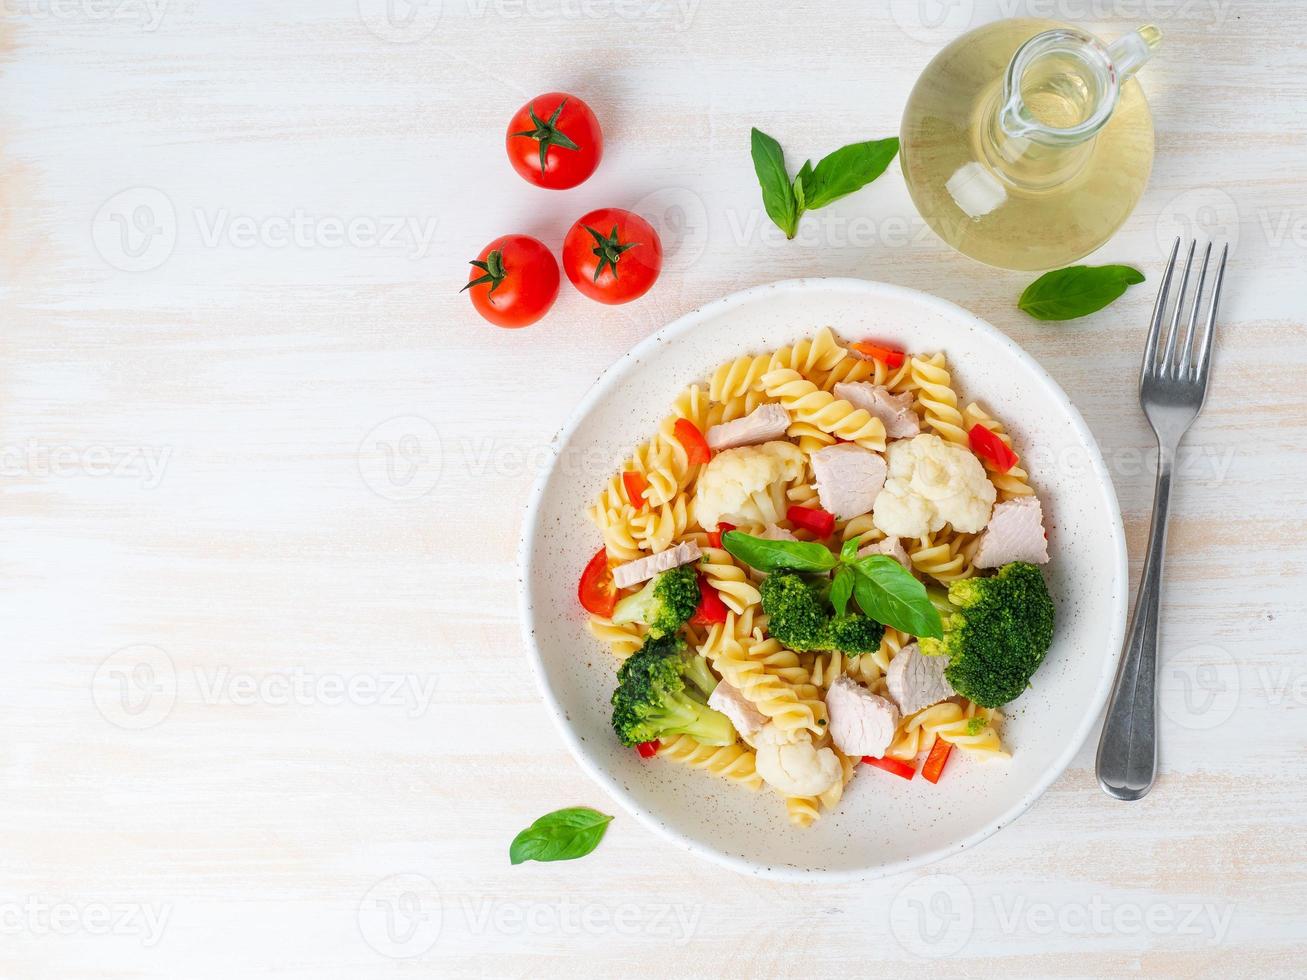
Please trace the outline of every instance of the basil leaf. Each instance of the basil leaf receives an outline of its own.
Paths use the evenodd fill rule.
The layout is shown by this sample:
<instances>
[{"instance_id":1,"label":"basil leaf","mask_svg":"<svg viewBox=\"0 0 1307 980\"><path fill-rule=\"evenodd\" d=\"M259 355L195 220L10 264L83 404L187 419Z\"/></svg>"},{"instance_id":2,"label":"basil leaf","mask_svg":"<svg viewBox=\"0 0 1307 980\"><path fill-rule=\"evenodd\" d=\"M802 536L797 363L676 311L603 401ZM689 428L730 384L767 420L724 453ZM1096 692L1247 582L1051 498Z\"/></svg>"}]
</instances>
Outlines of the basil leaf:
<instances>
[{"instance_id":1,"label":"basil leaf","mask_svg":"<svg viewBox=\"0 0 1307 980\"><path fill-rule=\"evenodd\" d=\"M558 810L542 816L516 836L510 846L510 860L513 866L529 860L544 862L576 859L591 853L600 842L612 817L587 807L572 807Z\"/></svg>"},{"instance_id":2,"label":"basil leaf","mask_svg":"<svg viewBox=\"0 0 1307 980\"><path fill-rule=\"evenodd\" d=\"M789 571L804 572L824 572L833 569L837 563L834 554L822 544L815 542L796 542L766 539L749 535L739 531L728 531L722 537L722 545L732 556L756 569L767 572Z\"/></svg>"},{"instance_id":3,"label":"basil leaf","mask_svg":"<svg viewBox=\"0 0 1307 980\"><path fill-rule=\"evenodd\" d=\"M808 210L815 210L830 204L870 183L879 177L898 153L899 143L897 137L851 144L833 152L819 161L809 178L804 179Z\"/></svg>"},{"instance_id":4,"label":"basil leaf","mask_svg":"<svg viewBox=\"0 0 1307 980\"><path fill-rule=\"evenodd\" d=\"M799 171L793 182L793 190L799 217L807 209L806 190L811 179L813 169L811 161L807 160Z\"/></svg>"},{"instance_id":5,"label":"basil leaf","mask_svg":"<svg viewBox=\"0 0 1307 980\"><path fill-rule=\"evenodd\" d=\"M865 614L874 620L917 637L941 637L943 632L939 613L929 598L925 586L893 558L885 555L870 555L849 565L855 571L854 597Z\"/></svg>"},{"instance_id":6,"label":"basil leaf","mask_svg":"<svg viewBox=\"0 0 1307 980\"><path fill-rule=\"evenodd\" d=\"M788 239L793 239L797 231L799 211L793 188L785 167L783 150L775 139L753 127L751 134L751 153L766 212L775 224L784 231Z\"/></svg>"},{"instance_id":7,"label":"basil leaf","mask_svg":"<svg viewBox=\"0 0 1307 980\"><path fill-rule=\"evenodd\" d=\"M1087 266L1081 265L1048 272L1038 278L1023 291L1018 301L1019 308L1036 319L1047 321L1061 321L1078 318L1103 309L1122 295L1130 285L1144 282L1145 277L1137 269L1124 265Z\"/></svg>"},{"instance_id":8,"label":"basil leaf","mask_svg":"<svg viewBox=\"0 0 1307 980\"><path fill-rule=\"evenodd\" d=\"M855 573L847 566L843 566L836 572L831 586L829 598L836 615L840 617L846 615L848 603L853 593L855 582Z\"/></svg>"},{"instance_id":9,"label":"basil leaf","mask_svg":"<svg viewBox=\"0 0 1307 980\"><path fill-rule=\"evenodd\" d=\"M840 554L840 559L842 562L849 563L856 560L859 547L860 537L854 537L844 542Z\"/></svg>"}]
</instances>

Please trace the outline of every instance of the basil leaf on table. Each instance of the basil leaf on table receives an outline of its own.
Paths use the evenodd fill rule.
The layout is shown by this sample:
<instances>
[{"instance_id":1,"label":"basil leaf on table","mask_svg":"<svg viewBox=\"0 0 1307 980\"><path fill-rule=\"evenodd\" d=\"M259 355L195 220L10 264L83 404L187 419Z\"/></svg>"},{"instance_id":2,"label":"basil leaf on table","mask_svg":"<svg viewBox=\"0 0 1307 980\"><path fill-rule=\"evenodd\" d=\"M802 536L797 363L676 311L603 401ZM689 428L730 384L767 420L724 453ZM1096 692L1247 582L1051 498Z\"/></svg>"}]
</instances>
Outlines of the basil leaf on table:
<instances>
[{"instance_id":1,"label":"basil leaf on table","mask_svg":"<svg viewBox=\"0 0 1307 980\"><path fill-rule=\"evenodd\" d=\"M858 605L868 617L916 637L941 637L943 632L939 613L929 598L925 586L894 559L885 555L870 555L848 565L855 572L854 597Z\"/></svg>"},{"instance_id":2,"label":"basil leaf on table","mask_svg":"<svg viewBox=\"0 0 1307 980\"><path fill-rule=\"evenodd\" d=\"M815 210L826 206L860 189L880 177L899 151L899 141L897 137L851 144L835 151L819 161L809 178L804 180L808 210Z\"/></svg>"},{"instance_id":3,"label":"basil leaf on table","mask_svg":"<svg viewBox=\"0 0 1307 980\"><path fill-rule=\"evenodd\" d=\"M1145 281L1143 274L1132 267L1124 265L1086 266L1081 265L1052 271L1040 276L1025 289L1018 300L1018 308L1037 319L1048 321L1062 321L1078 318L1103 309L1122 295L1128 287Z\"/></svg>"},{"instance_id":4,"label":"basil leaf on table","mask_svg":"<svg viewBox=\"0 0 1307 980\"><path fill-rule=\"evenodd\" d=\"M799 210L794 191L785 166L783 150L775 139L753 127L751 134L751 153L757 178L761 188L764 207L771 220L785 232L788 239L792 239L797 231Z\"/></svg>"},{"instance_id":5,"label":"basil leaf on table","mask_svg":"<svg viewBox=\"0 0 1307 980\"><path fill-rule=\"evenodd\" d=\"M783 150L777 140L754 127L751 131L751 153L765 208L772 221L791 239L795 237L800 219L806 211L822 208L874 181L883 173L898 152L900 140L893 138L861 142L842 147L823 158L814 166L810 160L806 161L791 182L786 169Z\"/></svg>"},{"instance_id":6,"label":"basil leaf on table","mask_svg":"<svg viewBox=\"0 0 1307 980\"><path fill-rule=\"evenodd\" d=\"M829 597L831 603L837 616L842 617L846 615L848 603L852 596L855 584L855 573L846 565L839 568L835 574L831 585Z\"/></svg>"},{"instance_id":7,"label":"basil leaf on table","mask_svg":"<svg viewBox=\"0 0 1307 980\"><path fill-rule=\"evenodd\" d=\"M542 816L516 836L510 846L510 860L513 866L529 860L544 862L576 859L591 853L598 845L613 817L587 807L572 807L558 810Z\"/></svg>"},{"instance_id":8,"label":"basil leaf on table","mask_svg":"<svg viewBox=\"0 0 1307 980\"><path fill-rule=\"evenodd\" d=\"M837 564L836 556L821 543L774 540L756 537L737 531L728 531L722 537L722 545L732 556L756 569L769 573L781 571L810 572L823 572L832 570Z\"/></svg>"}]
</instances>

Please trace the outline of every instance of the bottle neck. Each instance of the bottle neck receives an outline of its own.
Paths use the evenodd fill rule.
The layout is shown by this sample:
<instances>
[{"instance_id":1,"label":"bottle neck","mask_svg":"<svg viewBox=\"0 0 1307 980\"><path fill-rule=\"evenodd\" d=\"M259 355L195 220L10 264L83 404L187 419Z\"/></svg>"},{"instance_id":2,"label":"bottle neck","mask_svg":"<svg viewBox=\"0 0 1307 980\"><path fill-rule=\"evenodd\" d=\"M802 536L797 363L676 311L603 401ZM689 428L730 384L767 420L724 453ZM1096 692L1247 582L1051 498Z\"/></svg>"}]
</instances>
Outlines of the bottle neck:
<instances>
[{"instance_id":1,"label":"bottle neck","mask_svg":"<svg viewBox=\"0 0 1307 980\"><path fill-rule=\"evenodd\" d=\"M1118 103L1121 85L1147 58L1161 37L1155 28L1145 28L1118 40L1109 48L1089 34L1070 28L1056 28L1031 37L1014 55L1002 83L982 117L981 149L990 168L1012 187L1033 191L1054 187L1074 178L1091 158L1095 137L1109 120Z\"/></svg>"}]
</instances>

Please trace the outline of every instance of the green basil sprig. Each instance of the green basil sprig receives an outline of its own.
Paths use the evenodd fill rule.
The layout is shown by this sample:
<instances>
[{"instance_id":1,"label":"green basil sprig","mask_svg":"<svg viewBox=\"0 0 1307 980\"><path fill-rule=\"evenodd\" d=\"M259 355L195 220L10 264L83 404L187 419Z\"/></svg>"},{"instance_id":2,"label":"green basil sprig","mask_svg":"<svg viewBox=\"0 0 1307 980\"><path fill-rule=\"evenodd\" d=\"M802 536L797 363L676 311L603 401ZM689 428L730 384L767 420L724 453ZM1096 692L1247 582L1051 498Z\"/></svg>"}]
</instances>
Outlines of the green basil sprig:
<instances>
[{"instance_id":1,"label":"green basil sprig","mask_svg":"<svg viewBox=\"0 0 1307 980\"><path fill-rule=\"evenodd\" d=\"M829 598L837 615L846 615L850 599L870 618L916 637L941 637L943 632L941 618L924 585L892 557L877 554L857 558L858 544L856 539L845 542L838 557L821 543L763 539L737 531L728 531L722 537L723 547L735 558L763 572L834 573Z\"/></svg>"},{"instance_id":2,"label":"green basil sprig","mask_svg":"<svg viewBox=\"0 0 1307 980\"><path fill-rule=\"evenodd\" d=\"M1062 321L1078 318L1103 309L1122 295L1130 285L1145 282L1143 274L1131 266L1121 265L1087 266L1081 265L1048 272L1038 278L1025 289L1018 300L1019 308L1036 319L1048 321Z\"/></svg>"},{"instance_id":3,"label":"green basil sprig","mask_svg":"<svg viewBox=\"0 0 1307 980\"><path fill-rule=\"evenodd\" d=\"M793 180L789 177L782 148L774 138L753 127L751 134L751 153L767 214L789 239L794 239L802 213L824 207L872 182L882 174L899 151L899 139L891 138L850 144L822 158L814 168L810 160L805 162Z\"/></svg>"},{"instance_id":4,"label":"green basil sprig","mask_svg":"<svg viewBox=\"0 0 1307 980\"><path fill-rule=\"evenodd\" d=\"M544 862L576 859L591 853L598 845L613 817L587 807L572 807L558 810L542 816L516 836L510 846L510 860L513 866L529 860Z\"/></svg>"}]
</instances>

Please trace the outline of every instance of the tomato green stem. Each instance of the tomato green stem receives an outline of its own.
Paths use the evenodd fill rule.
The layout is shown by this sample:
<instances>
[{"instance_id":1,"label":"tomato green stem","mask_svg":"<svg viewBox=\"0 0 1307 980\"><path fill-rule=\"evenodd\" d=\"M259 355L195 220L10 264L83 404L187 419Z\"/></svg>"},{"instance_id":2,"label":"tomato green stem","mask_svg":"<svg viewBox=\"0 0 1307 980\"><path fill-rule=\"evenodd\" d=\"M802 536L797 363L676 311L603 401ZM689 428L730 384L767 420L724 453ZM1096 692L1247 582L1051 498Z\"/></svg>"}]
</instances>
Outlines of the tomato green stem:
<instances>
[{"instance_id":1,"label":"tomato green stem","mask_svg":"<svg viewBox=\"0 0 1307 980\"><path fill-rule=\"evenodd\" d=\"M594 281L598 281L606 266L611 268L614 279L618 279L618 261L623 253L639 244L639 242L621 243L618 237L617 227L615 224L607 237L603 235L590 226L583 226L588 233L595 239L596 247L591 251L600 260L597 266L593 277Z\"/></svg>"},{"instance_id":2,"label":"tomato green stem","mask_svg":"<svg viewBox=\"0 0 1307 980\"><path fill-rule=\"evenodd\" d=\"M515 132L509 135L516 137L527 137L538 141L540 165L542 176L546 171L546 162L548 150L552 145L575 151L581 148L557 127L557 120L568 99L563 99L547 121L542 121L534 111L534 103L531 104L528 110L534 129Z\"/></svg>"},{"instance_id":3,"label":"tomato green stem","mask_svg":"<svg viewBox=\"0 0 1307 980\"><path fill-rule=\"evenodd\" d=\"M506 276L506 270L503 264L501 250L495 249L488 254L485 261L475 260L470 261L471 265L483 271L483 275L468 282L460 291L464 291L472 287L490 282L491 286L487 295L492 295Z\"/></svg>"}]
</instances>

